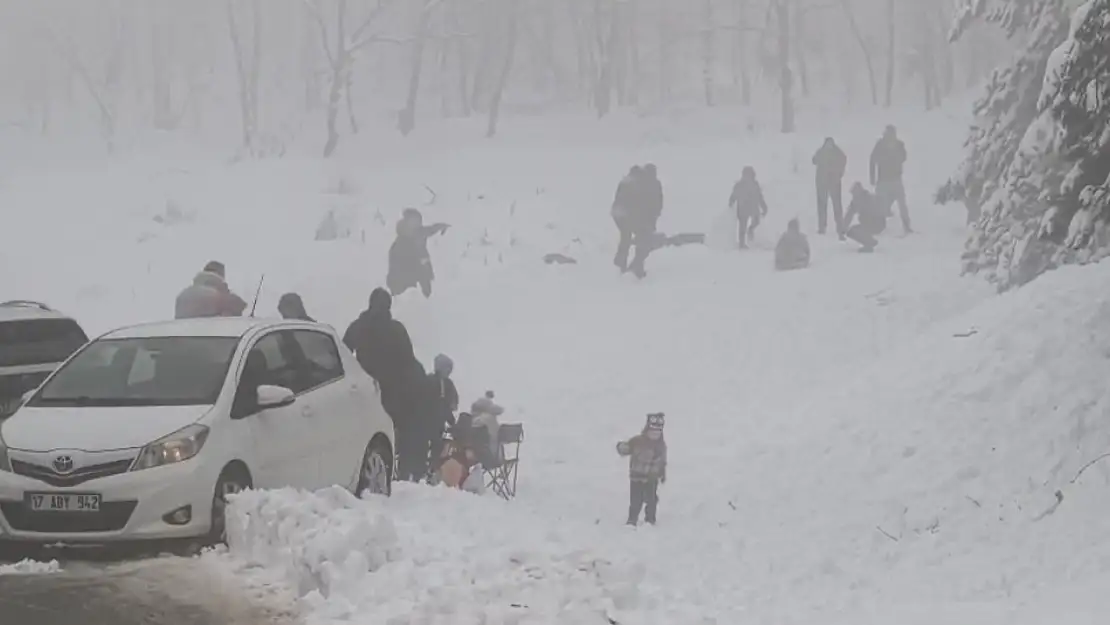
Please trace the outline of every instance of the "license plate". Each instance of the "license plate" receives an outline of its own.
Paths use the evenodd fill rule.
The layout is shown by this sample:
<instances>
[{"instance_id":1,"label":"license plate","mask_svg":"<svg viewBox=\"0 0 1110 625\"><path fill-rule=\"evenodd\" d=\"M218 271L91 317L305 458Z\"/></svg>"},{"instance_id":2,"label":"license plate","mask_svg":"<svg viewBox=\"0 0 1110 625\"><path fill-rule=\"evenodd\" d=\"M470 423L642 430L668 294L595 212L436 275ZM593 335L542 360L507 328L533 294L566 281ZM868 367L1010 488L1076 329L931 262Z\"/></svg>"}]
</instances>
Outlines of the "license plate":
<instances>
[{"instance_id":1,"label":"license plate","mask_svg":"<svg viewBox=\"0 0 1110 625\"><path fill-rule=\"evenodd\" d=\"M28 493L27 498L30 508L34 512L100 512L101 494L61 494L39 493Z\"/></svg>"}]
</instances>

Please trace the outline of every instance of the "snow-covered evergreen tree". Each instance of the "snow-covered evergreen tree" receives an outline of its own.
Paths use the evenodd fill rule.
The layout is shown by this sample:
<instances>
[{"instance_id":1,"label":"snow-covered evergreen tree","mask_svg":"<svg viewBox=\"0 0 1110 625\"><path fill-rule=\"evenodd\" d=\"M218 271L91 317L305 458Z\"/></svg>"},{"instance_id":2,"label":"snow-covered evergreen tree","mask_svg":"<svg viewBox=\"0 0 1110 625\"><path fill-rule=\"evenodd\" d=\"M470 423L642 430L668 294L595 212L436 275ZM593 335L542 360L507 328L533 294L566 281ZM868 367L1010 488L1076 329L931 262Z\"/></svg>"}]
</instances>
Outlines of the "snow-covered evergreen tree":
<instances>
[{"instance_id":1,"label":"snow-covered evergreen tree","mask_svg":"<svg viewBox=\"0 0 1110 625\"><path fill-rule=\"evenodd\" d=\"M1089 0L1073 16L1071 37L1057 52L1059 67L1047 84L1042 105L1050 106L1060 126L1059 144L1070 166L1060 191L1061 199L1045 219L1052 229L1047 234L1055 240L1061 240L1064 250L1058 259L1067 262L1089 262L1110 255L1110 0Z\"/></svg>"},{"instance_id":2,"label":"snow-covered evergreen tree","mask_svg":"<svg viewBox=\"0 0 1110 625\"><path fill-rule=\"evenodd\" d=\"M1061 66L1060 55L1069 32L1067 2L1061 0L971 0L953 30L957 36L976 17L1002 25L1013 36L1023 38L1023 47L1008 67L996 71L984 97L975 106L976 119L967 142L968 156L954 177L937 192L938 202L964 201L974 222L964 257L964 272L982 272L1002 289L1026 282L1061 260L1055 250L1063 243L1055 221L1044 221L1050 210L1054 220L1065 212L1051 209L1059 204L1070 166L1059 147L1060 135L1050 102L1046 102L1043 93Z\"/></svg>"}]
</instances>

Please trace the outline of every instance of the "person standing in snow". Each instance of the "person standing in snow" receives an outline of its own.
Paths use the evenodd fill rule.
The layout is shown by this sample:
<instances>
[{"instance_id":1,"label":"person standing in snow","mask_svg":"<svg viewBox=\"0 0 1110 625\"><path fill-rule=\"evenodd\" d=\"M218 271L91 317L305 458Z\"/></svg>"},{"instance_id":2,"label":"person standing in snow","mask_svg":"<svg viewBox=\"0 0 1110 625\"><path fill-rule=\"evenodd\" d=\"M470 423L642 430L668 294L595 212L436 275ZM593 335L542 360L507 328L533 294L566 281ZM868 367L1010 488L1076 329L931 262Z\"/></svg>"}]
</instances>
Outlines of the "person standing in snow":
<instances>
[{"instance_id":1,"label":"person standing in snow","mask_svg":"<svg viewBox=\"0 0 1110 625\"><path fill-rule=\"evenodd\" d=\"M658 484L666 482L667 454L667 446L663 436L664 414L660 412L647 415L647 420L642 433L626 441L619 442L616 447L619 455L629 459L630 497L627 524L634 526L638 524L641 510L645 511L645 522L655 525L657 516L658 496Z\"/></svg>"},{"instance_id":2,"label":"person standing in snow","mask_svg":"<svg viewBox=\"0 0 1110 625\"><path fill-rule=\"evenodd\" d=\"M404 480L420 479L419 413L424 396L425 374L423 367L415 357L410 337L404 325L391 316L392 296L385 289L378 287L372 292L367 309L348 327L343 337L344 344L354 352L360 365L379 384L382 405L393 421L397 440L398 478Z\"/></svg>"},{"instance_id":3,"label":"person standing in snow","mask_svg":"<svg viewBox=\"0 0 1110 625\"><path fill-rule=\"evenodd\" d=\"M657 166L651 162L643 166L644 206L644 231L650 235L658 231L658 222L663 211L664 203L664 196L662 184L658 177Z\"/></svg>"},{"instance_id":4,"label":"person standing in snow","mask_svg":"<svg viewBox=\"0 0 1110 625\"><path fill-rule=\"evenodd\" d=\"M875 194L881 208L888 217L892 215L891 206L897 202L904 233L909 234L913 232L906 200L903 178L904 163L907 159L907 153L904 143L898 138L894 125L887 125L883 135L873 148L870 159L870 180L875 189Z\"/></svg>"},{"instance_id":5,"label":"person standing in snow","mask_svg":"<svg viewBox=\"0 0 1110 625\"><path fill-rule=\"evenodd\" d=\"M283 319L292 320L297 320L311 322L316 322L316 320L308 315L302 299L300 295L293 292L283 294L279 300L278 307L278 311Z\"/></svg>"},{"instance_id":6,"label":"person standing in snow","mask_svg":"<svg viewBox=\"0 0 1110 625\"><path fill-rule=\"evenodd\" d=\"M790 219L786 232L780 237L775 250L775 266L776 270L784 271L804 268L809 265L810 257L810 248L807 238L800 230L800 225L797 219Z\"/></svg>"},{"instance_id":7,"label":"person standing in snow","mask_svg":"<svg viewBox=\"0 0 1110 625\"><path fill-rule=\"evenodd\" d=\"M648 175L641 166L632 166L628 173L619 183L611 209L611 214L619 233L619 241L614 263L623 273L629 271L641 278L646 275L643 265L650 250L651 238L648 232L651 221L649 209L650 202L649 195L651 182L647 179ZM635 245L635 253L631 266L628 262L628 254Z\"/></svg>"},{"instance_id":8,"label":"person standing in snow","mask_svg":"<svg viewBox=\"0 0 1110 625\"><path fill-rule=\"evenodd\" d=\"M883 210L875 196L865 189L861 183L855 182L851 189L852 198L848 208L844 223L847 227L846 236L861 245L860 252L868 253L873 251L878 243L876 236L884 231L886 226L887 211ZM851 225L857 218L859 223Z\"/></svg>"},{"instance_id":9,"label":"person standing in snow","mask_svg":"<svg viewBox=\"0 0 1110 625\"><path fill-rule=\"evenodd\" d=\"M425 298L430 297L435 276L427 244L428 239L432 236L444 233L449 228L449 224L441 223L425 226L422 215L416 208L406 208L396 226L396 239L390 247L388 261L387 286L393 296L398 296L410 288L419 285Z\"/></svg>"},{"instance_id":10,"label":"person standing in snow","mask_svg":"<svg viewBox=\"0 0 1110 625\"><path fill-rule=\"evenodd\" d=\"M812 162L816 167L815 179L817 198L818 222L818 233L823 236L827 231L828 205L831 198L833 209L834 219L837 233L842 241L844 237L842 197L842 180L846 170L847 156L836 144L832 137L827 137L822 145L813 156Z\"/></svg>"},{"instance_id":11,"label":"person standing in snow","mask_svg":"<svg viewBox=\"0 0 1110 625\"><path fill-rule=\"evenodd\" d=\"M230 290L226 282L226 271L222 262L210 261L194 278L193 283L180 292L175 301L175 319L229 316L240 316L246 308L247 302Z\"/></svg>"},{"instance_id":12,"label":"person standing in snow","mask_svg":"<svg viewBox=\"0 0 1110 625\"><path fill-rule=\"evenodd\" d=\"M740 249L746 249L755 229L759 224L761 216L767 216L768 209L759 183L756 178L756 173L753 167L747 165L742 171L741 179L735 183L729 198L729 206L735 210L738 222L738 236Z\"/></svg>"},{"instance_id":13,"label":"person standing in snow","mask_svg":"<svg viewBox=\"0 0 1110 625\"><path fill-rule=\"evenodd\" d=\"M447 428L453 428L456 421L454 414L458 409L459 397L454 383L451 379L454 365L452 359L440 353L434 358L433 372L427 377L431 388L429 396L431 404L428 417L427 432L430 444L431 470L435 471L443 453L444 437Z\"/></svg>"}]
</instances>

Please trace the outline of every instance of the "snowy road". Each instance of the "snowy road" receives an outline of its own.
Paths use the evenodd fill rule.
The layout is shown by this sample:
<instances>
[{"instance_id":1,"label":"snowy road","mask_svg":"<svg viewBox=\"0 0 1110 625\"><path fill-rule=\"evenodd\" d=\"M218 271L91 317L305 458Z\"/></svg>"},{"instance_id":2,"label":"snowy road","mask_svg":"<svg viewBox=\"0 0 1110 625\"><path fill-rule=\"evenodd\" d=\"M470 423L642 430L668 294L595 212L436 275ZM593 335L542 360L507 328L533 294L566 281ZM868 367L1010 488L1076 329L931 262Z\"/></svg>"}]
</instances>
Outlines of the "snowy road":
<instances>
[{"instance_id":1,"label":"snowy road","mask_svg":"<svg viewBox=\"0 0 1110 625\"><path fill-rule=\"evenodd\" d=\"M66 564L63 571L51 574L0 575L0 613L5 623L34 623L38 625L67 625L77 621L92 625L293 625L299 622L294 616L256 603L236 588L199 570L195 561L179 559L159 559L116 565L84 564Z\"/></svg>"}]
</instances>

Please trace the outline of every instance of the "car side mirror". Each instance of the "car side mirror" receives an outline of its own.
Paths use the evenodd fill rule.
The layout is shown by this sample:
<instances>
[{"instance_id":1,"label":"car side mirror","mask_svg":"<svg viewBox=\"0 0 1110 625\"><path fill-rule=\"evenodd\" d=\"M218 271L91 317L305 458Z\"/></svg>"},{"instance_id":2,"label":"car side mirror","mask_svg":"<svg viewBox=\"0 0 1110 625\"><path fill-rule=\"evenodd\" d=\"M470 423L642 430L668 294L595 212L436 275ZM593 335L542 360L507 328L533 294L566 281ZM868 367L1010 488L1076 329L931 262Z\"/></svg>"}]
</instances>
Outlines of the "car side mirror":
<instances>
[{"instance_id":1,"label":"car side mirror","mask_svg":"<svg viewBox=\"0 0 1110 625\"><path fill-rule=\"evenodd\" d=\"M272 385L260 385L257 389L257 405L259 409L266 409L282 407L293 404L295 400L295 395L292 390L284 387Z\"/></svg>"}]
</instances>

